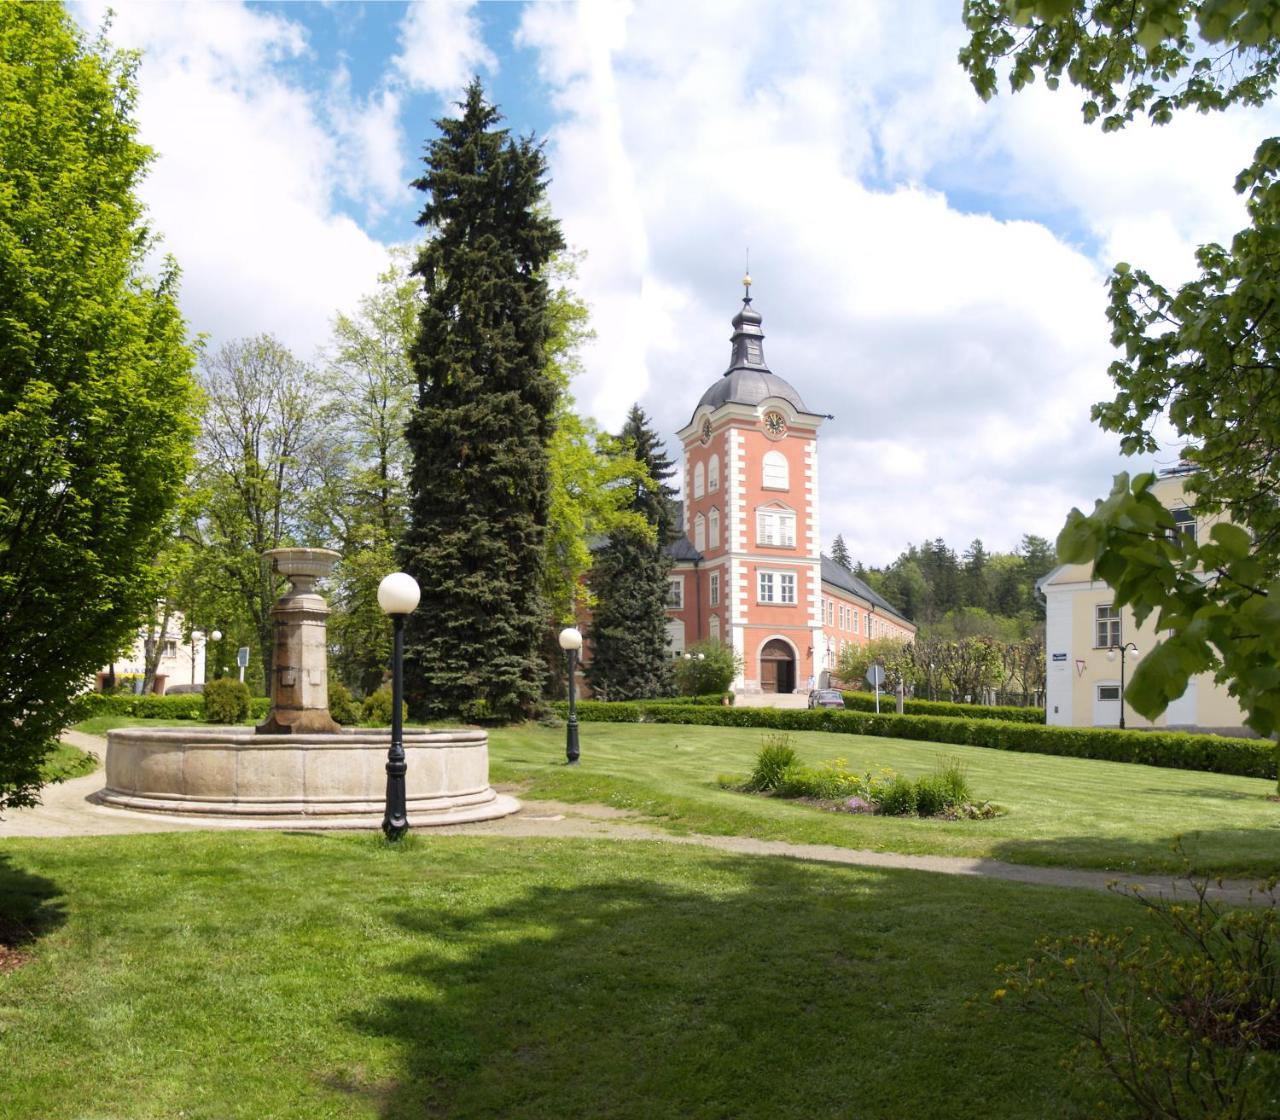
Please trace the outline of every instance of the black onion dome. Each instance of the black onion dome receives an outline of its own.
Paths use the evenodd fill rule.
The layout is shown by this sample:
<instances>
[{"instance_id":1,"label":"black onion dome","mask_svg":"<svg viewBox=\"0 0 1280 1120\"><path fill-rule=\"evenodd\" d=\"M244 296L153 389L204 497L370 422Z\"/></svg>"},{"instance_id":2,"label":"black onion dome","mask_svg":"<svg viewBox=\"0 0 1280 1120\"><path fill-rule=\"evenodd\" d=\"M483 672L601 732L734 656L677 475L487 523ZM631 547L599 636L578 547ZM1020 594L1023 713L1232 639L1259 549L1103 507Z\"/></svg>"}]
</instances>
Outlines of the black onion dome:
<instances>
[{"instance_id":1,"label":"black onion dome","mask_svg":"<svg viewBox=\"0 0 1280 1120\"><path fill-rule=\"evenodd\" d=\"M751 297L746 295L741 308L732 321L734 330L730 365L722 377L703 394L697 407L707 406L714 410L727 403L756 405L771 396L789 402L800 414L809 412L797 390L786 381L769 370L763 355L762 315L751 306Z\"/></svg>"}]
</instances>

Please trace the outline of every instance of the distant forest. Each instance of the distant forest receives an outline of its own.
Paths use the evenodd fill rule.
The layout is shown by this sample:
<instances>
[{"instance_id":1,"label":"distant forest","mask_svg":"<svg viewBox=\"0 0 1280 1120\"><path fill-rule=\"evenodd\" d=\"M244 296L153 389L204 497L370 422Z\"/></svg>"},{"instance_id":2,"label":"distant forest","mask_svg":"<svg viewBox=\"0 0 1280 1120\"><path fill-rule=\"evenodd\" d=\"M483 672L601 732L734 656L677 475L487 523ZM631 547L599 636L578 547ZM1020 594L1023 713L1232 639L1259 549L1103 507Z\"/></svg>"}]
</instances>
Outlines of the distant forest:
<instances>
[{"instance_id":1,"label":"distant forest","mask_svg":"<svg viewBox=\"0 0 1280 1120\"><path fill-rule=\"evenodd\" d=\"M919 627L922 637L942 639L985 637L1011 642L1043 634L1044 605L1035 592L1035 583L1056 565L1054 544L1041 537L1027 534L1013 553L990 553L977 538L960 555L940 538L907 547L892 564L882 568L867 567L851 558L841 536L836 538L831 554Z\"/></svg>"}]
</instances>

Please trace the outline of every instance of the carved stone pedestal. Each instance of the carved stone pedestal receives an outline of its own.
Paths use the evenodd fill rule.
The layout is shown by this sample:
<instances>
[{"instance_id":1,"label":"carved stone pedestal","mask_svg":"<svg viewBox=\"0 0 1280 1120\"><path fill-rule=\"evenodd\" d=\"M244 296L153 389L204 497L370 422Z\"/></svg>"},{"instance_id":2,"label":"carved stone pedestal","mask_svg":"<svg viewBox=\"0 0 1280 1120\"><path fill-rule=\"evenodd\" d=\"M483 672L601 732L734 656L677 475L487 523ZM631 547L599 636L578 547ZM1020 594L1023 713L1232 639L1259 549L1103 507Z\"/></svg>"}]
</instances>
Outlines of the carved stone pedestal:
<instances>
[{"instance_id":1,"label":"carved stone pedestal","mask_svg":"<svg viewBox=\"0 0 1280 1120\"><path fill-rule=\"evenodd\" d=\"M287 548L267 552L274 570L290 579L291 587L272 609L275 627L274 659L271 685L271 709L266 721L255 729L262 735L336 733L341 730L328 713L326 623L329 610L325 601L314 589L315 580L329 574L339 557L338 553L325 549Z\"/></svg>"}]
</instances>

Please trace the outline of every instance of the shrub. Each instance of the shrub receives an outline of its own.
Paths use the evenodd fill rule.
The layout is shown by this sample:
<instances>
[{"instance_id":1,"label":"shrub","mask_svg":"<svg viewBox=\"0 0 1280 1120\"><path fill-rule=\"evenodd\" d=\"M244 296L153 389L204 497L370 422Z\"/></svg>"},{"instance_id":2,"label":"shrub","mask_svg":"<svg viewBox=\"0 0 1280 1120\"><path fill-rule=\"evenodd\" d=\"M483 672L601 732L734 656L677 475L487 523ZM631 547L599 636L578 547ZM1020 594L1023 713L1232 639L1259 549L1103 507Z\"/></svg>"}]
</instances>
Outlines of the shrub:
<instances>
[{"instance_id":1,"label":"shrub","mask_svg":"<svg viewBox=\"0 0 1280 1120\"><path fill-rule=\"evenodd\" d=\"M958 757L952 756L942 761L936 770L936 775L947 796L949 807L963 804L971 801L973 797L965 766Z\"/></svg>"},{"instance_id":2,"label":"shrub","mask_svg":"<svg viewBox=\"0 0 1280 1120\"><path fill-rule=\"evenodd\" d=\"M949 786L941 775L933 774L918 778L914 784L915 796L915 812L922 817L939 816L955 806L955 802Z\"/></svg>"},{"instance_id":3,"label":"shrub","mask_svg":"<svg viewBox=\"0 0 1280 1120\"><path fill-rule=\"evenodd\" d=\"M361 722L366 725L384 727L390 725L392 714L392 698L390 685L384 685L366 697L363 702L361 714ZM402 721L408 718L407 706L402 700Z\"/></svg>"},{"instance_id":4,"label":"shrub","mask_svg":"<svg viewBox=\"0 0 1280 1120\"><path fill-rule=\"evenodd\" d=\"M328 682L328 706L329 714L335 722L345 726L352 726L358 724L361 718L361 707L355 700L349 688L339 680L331 675Z\"/></svg>"},{"instance_id":5,"label":"shrub","mask_svg":"<svg viewBox=\"0 0 1280 1120\"><path fill-rule=\"evenodd\" d=\"M1105 760L1268 778L1276 778L1278 760L1275 745L1264 740L1158 731L1124 731L1102 728L1070 728L993 720L868 713L830 709L774 709L680 705L610 704L588 701L577 707L580 721L641 722L763 728L791 731L825 731Z\"/></svg>"},{"instance_id":6,"label":"shrub","mask_svg":"<svg viewBox=\"0 0 1280 1120\"><path fill-rule=\"evenodd\" d=\"M687 649L684 656L677 659L675 669L677 690L684 696L701 696L725 693L742 667L742 658L729 646L713 640L694 644Z\"/></svg>"},{"instance_id":7,"label":"shrub","mask_svg":"<svg viewBox=\"0 0 1280 1120\"><path fill-rule=\"evenodd\" d=\"M754 792L776 790L789 769L797 766L797 756L791 744L790 736L784 734L767 736L758 755L754 769L744 788Z\"/></svg>"},{"instance_id":8,"label":"shrub","mask_svg":"<svg viewBox=\"0 0 1280 1120\"><path fill-rule=\"evenodd\" d=\"M1109 1078L1114 1084L1117 1107L1126 1103L1151 1120L1275 1116L1280 1075L1280 918L1273 883L1269 885L1270 905L1229 910L1208 900L1208 883L1195 882L1196 902L1132 894L1165 934L1157 937L1129 927L1122 933L1091 932L1066 939L1040 941L1035 955L1004 969L1003 986L994 992L997 1002L1008 997L1056 1024L1064 1024L1081 1038L1074 1060L1092 1079Z\"/></svg>"},{"instance_id":9,"label":"shrub","mask_svg":"<svg viewBox=\"0 0 1280 1120\"><path fill-rule=\"evenodd\" d=\"M904 703L904 714L943 716L962 718L994 719L1044 725L1046 716L1044 708L1028 708L907 699ZM875 712L875 699L873 693L857 691L847 691L842 693L847 710ZM895 711L896 700L894 696L882 692L880 702L881 713Z\"/></svg>"},{"instance_id":10,"label":"shrub","mask_svg":"<svg viewBox=\"0 0 1280 1120\"><path fill-rule=\"evenodd\" d=\"M916 812L917 802L917 785L906 777L898 776L884 785L879 792L878 804L880 812L887 815L909 815Z\"/></svg>"},{"instance_id":11,"label":"shrub","mask_svg":"<svg viewBox=\"0 0 1280 1120\"><path fill-rule=\"evenodd\" d=\"M203 700L203 717L205 722L223 724L237 724L247 719L250 711L250 699L248 687L242 682L229 678L222 678L208 682L202 694L193 699Z\"/></svg>"}]
</instances>

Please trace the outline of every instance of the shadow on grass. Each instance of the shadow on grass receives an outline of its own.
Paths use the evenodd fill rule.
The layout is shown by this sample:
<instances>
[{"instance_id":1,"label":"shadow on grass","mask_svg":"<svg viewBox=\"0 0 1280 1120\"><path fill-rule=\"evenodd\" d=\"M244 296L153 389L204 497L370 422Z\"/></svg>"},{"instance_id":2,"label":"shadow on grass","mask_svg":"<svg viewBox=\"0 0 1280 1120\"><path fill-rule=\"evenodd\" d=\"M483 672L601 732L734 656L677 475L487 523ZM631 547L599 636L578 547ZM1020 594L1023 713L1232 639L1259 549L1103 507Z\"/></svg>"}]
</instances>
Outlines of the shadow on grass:
<instances>
[{"instance_id":1,"label":"shadow on grass","mask_svg":"<svg viewBox=\"0 0 1280 1120\"><path fill-rule=\"evenodd\" d=\"M1061 1114L1078 1089L1057 1064L1070 1042L1045 1022L990 1009L986 1002L998 963L1020 958L1040 934L1078 930L1101 914L1118 919L1124 903L1102 899L1081 918L1078 895L908 873L856 872L802 863L706 855L697 886L675 888L635 873L581 886L539 885L506 904L445 912L425 906L391 914L409 942L431 947L396 967L404 992L352 1021L358 1030L398 1041L403 1071L395 1083L364 1087L385 1120L431 1117L754 1117L991 1115L1032 1118Z\"/></svg>"},{"instance_id":2,"label":"shadow on grass","mask_svg":"<svg viewBox=\"0 0 1280 1120\"><path fill-rule=\"evenodd\" d=\"M25 961L29 947L42 936L61 925L67 919L61 891L52 881L14 866L10 857L0 851L0 973Z\"/></svg>"},{"instance_id":3,"label":"shadow on grass","mask_svg":"<svg viewBox=\"0 0 1280 1120\"><path fill-rule=\"evenodd\" d=\"M1103 836L1078 835L1004 840L993 847L992 858L1015 863L1068 866L1130 872L1178 875L1187 874L1263 880L1280 873L1280 810L1274 826L1248 829L1188 829L1185 833L1147 840L1137 840L1111 834Z\"/></svg>"}]
</instances>

